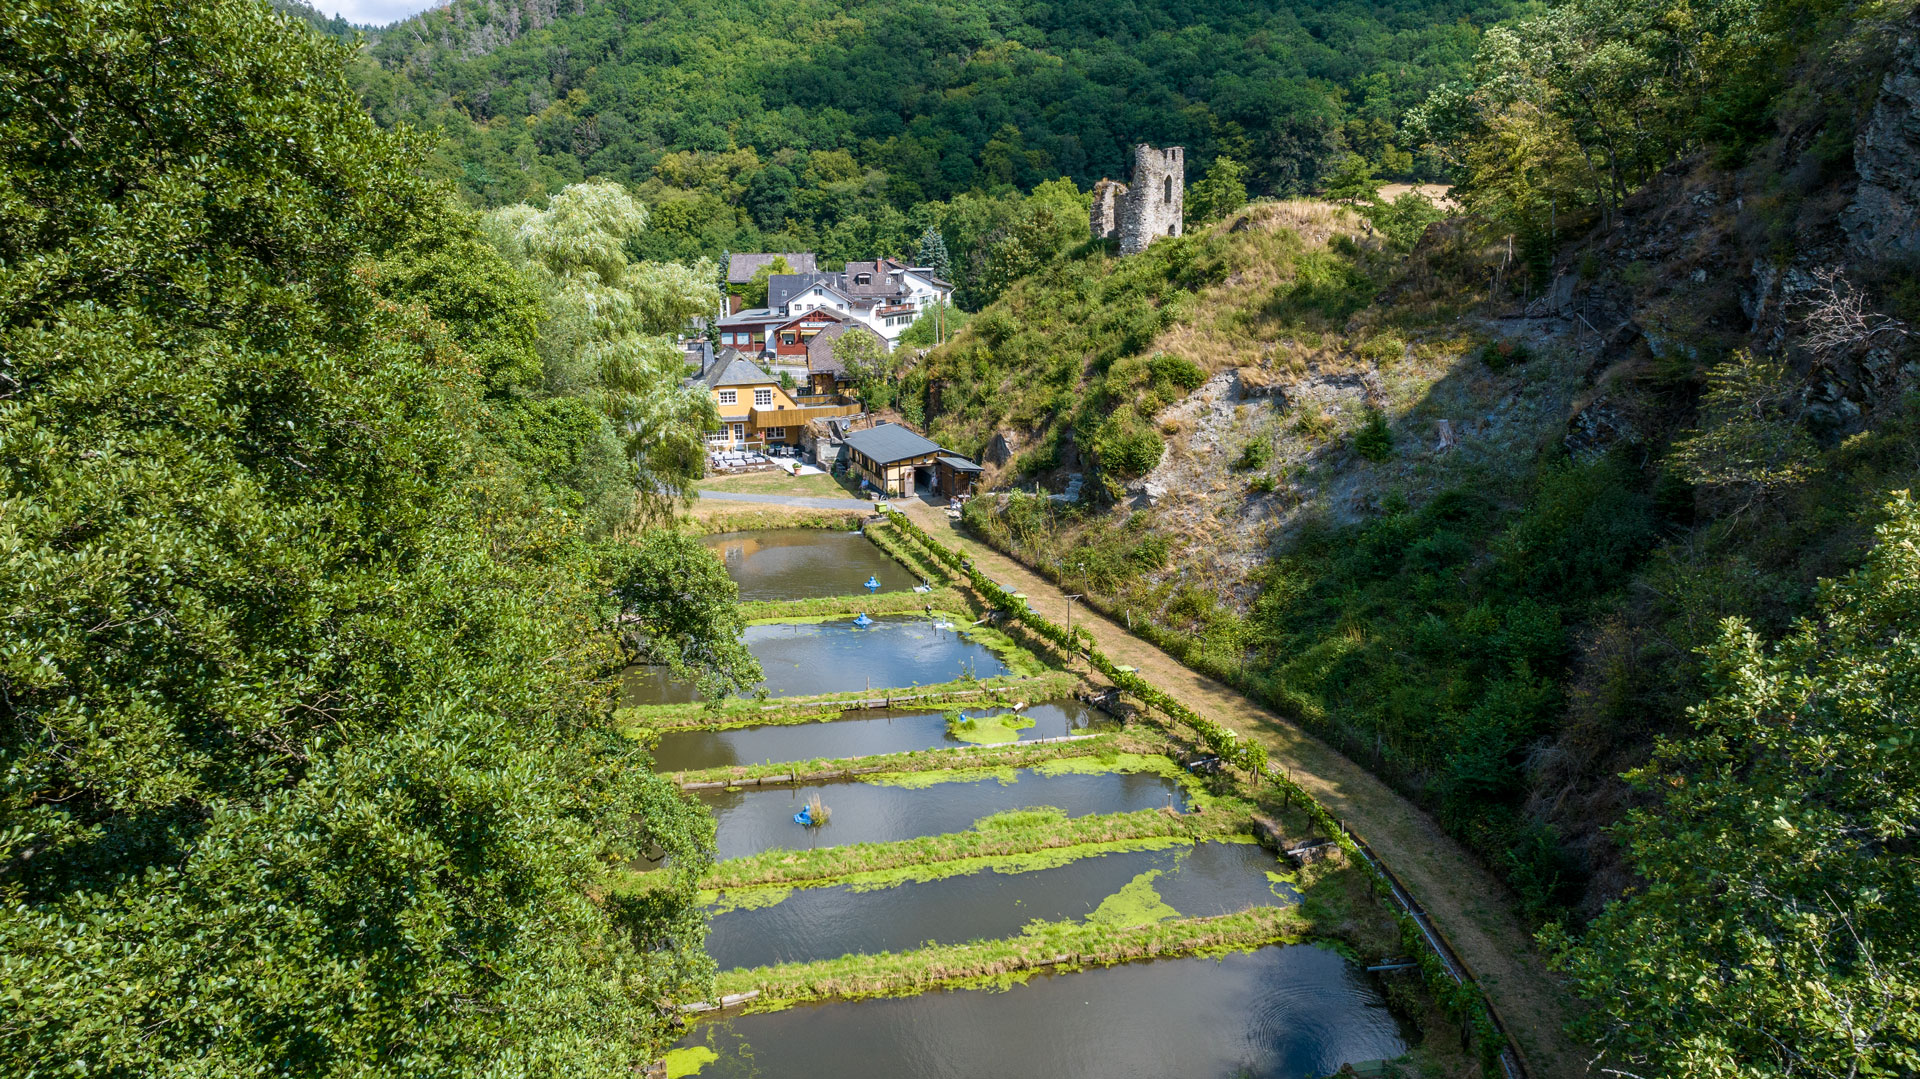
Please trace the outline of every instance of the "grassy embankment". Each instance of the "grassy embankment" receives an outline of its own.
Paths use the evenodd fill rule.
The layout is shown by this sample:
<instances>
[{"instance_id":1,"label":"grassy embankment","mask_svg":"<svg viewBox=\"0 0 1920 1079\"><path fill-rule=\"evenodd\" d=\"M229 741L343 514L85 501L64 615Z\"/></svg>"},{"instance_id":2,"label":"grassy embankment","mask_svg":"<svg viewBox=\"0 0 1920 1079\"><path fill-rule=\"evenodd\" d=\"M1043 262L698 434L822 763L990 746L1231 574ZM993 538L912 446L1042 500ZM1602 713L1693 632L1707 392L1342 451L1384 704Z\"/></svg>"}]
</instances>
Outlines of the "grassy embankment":
<instances>
[{"instance_id":1,"label":"grassy embankment","mask_svg":"<svg viewBox=\"0 0 1920 1079\"><path fill-rule=\"evenodd\" d=\"M734 782L772 777L794 777L796 783L856 774L886 777L929 772L988 771L999 775L1007 770L1063 760L1085 757L1111 763L1122 755L1165 760L1156 755L1163 746L1137 733L1092 733L1081 741L1043 744L1008 742L987 746L943 747L882 756L863 756L721 766L672 774L680 783Z\"/></svg>"}]
</instances>

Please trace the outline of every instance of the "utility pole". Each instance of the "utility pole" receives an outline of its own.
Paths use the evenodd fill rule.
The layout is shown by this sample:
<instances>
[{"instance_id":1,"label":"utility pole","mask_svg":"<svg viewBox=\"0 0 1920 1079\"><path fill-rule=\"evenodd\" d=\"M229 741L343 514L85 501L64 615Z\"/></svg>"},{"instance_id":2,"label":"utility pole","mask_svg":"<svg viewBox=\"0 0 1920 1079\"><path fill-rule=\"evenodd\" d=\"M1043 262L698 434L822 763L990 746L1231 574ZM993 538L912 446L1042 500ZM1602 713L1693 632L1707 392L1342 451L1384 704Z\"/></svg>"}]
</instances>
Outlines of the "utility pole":
<instances>
[{"instance_id":1,"label":"utility pole","mask_svg":"<svg viewBox=\"0 0 1920 1079\"><path fill-rule=\"evenodd\" d=\"M1067 627L1069 662L1076 650L1074 643L1075 639L1073 633L1073 601L1083 598L1083 594L1067 594Z\"/></svg>"}]
</instances>

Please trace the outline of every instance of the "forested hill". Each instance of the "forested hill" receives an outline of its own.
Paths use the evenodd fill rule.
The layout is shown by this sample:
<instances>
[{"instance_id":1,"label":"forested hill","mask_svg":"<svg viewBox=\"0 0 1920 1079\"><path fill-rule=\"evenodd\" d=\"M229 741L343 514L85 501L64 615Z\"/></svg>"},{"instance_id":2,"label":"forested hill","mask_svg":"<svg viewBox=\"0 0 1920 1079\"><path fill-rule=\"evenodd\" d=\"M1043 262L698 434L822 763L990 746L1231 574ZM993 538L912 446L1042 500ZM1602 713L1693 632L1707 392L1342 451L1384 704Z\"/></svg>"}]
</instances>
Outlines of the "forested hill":
<instances>
[{"instance_id":1,"label":"forested hill","mask_svg":"<svg viewBox=\"0 0 1920 1079\"><path fill-rule=\"evenodd\" d=\"M474 199L493 205L541 196L589 176L640 186L656 178L675 192L652 191L651 204L700 193L700 212L657 224L740 250L830 245L833 228L857 216L911 240L904 217L918 204L1067 177L1083 188L1103 176L1124 176L1127 148L1136 141L1185 145L1195 176L1222 152L1248 165L1255 195L1313 191L1332 162L1357 151L1384 174L1412 178L1422 167L1404 148L1396 124L1440 83L1464 74L1482 27L1515 10L1506 0L1394 0L1382 3L1231 0L1043 3L693 0L458 0L380 32L362 76L364 96L383 125L403 121L447 133L449 176Z\"/></svg>"}]
</instances>

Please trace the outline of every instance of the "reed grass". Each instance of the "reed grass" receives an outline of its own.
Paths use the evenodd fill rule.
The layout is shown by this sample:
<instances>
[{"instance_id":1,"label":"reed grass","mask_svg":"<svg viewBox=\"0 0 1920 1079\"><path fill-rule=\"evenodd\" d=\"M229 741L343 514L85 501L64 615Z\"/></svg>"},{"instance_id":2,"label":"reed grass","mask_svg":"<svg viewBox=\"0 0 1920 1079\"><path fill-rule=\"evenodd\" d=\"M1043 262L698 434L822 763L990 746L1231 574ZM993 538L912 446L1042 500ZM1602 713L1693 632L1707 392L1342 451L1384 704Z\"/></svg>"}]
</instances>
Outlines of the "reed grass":
<instances>
[{"instance_id":1,"label":"reed grass","mask_svg":"<svg viewBox=\"0 0 1920 1079\"><path fill-rule=\"evenodd\" d=\"M1248 833L1248 805L1217 798L1201 812L1184 814L1160 808L1071 818L1052 808L1018 810L983 818L970 831L922 837L890 843L864 843L810 850L777 849L716 863L701 882L702 890L713 891L778 884L799 885L916 866L1158 837L1200 840Z\"/></svg>"},{"instance_id":2,"label":"reed grass","mask_svg":"<svg viewBox=\"0 0 1920 1079\"><path fill-rule=\"evenodd\" d=\"M908 952L849 955L834 959L721 972L714 985L717 995L760 990L751 1010L811 1001L914 994L938 987L973 984L1012 985L1042 970L1073 970L1157 957L1224 953L1306 939L1311 924L1294 906L1254 908L1237 913L1205 918L1179 918L1133 926L1114 926L1074 921L1034 921L1016 937L926 947Z\"/></svg>"},{"instance_id":3,"label":"reed grass","mask_svg":"<svg viewBox=\"0 0 1920 1079\"><path fill-rule=\"evenodd\" d=\"M1040 701L1069 695L1082 683L1079 675L1065 671L1047 671L1033 676L1006 675L985 679L958 679L944 683L772 699L737 697L718 702L693 702L640 706L618 709L613 716L617 725L630 733L644 728L657 730L680 729L718 730L770 724L815 722L821 713L837 710L835 706L868 700L894 699L903 707L937 708L947 701Z\"/></svg>"},{"instance_id":4,"label":"reed grass","mask_svg":"<svg viewBox=\"0 0 1920 1079\"><path fill-rule=\"evenodd\" d=\"M863 776L882 773L894 774L956 769L995 768L1016 768L1067 757L1095 756L1104 752L1150 753L1159 751L1165 744L1149 734L1130 732L1106 732L1076 742L1039 744L1012 742L974 748L945 747L891 754L744 765L728 765L671 774L681 784L756 779L768 776L795 776L795 783L846 777L858 769Z\"/></svg>"}]
</instances>

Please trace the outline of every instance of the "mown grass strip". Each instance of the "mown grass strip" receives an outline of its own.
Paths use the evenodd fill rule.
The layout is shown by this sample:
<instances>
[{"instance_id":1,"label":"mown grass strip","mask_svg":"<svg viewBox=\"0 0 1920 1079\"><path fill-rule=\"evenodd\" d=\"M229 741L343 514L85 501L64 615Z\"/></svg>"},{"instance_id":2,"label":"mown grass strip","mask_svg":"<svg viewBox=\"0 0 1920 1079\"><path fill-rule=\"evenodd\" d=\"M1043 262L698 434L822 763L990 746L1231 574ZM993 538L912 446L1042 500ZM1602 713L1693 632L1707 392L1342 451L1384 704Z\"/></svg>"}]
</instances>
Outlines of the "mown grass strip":
<instances>
[{"instance_id":1,"label":"mown grass strip","mask_svg":"<svg viewBox=\"0 0 1920 1079\"><path fill-rule=\"evenodd\" d=\"M700 883L704 891L768 885L829 882L858 875L933 864L1158 837L1209 839L1249 832L1250 805L1235 799L1214 797L1195 804L1203 811L1185 814L1160 808L1071 818L1051 807L999 813L976 822L973 830L887 843L864 843L803 851L778 849L717 863Z\"/></svg>"},{"instance_id":2,"label":"mown grass strip","mask_svg":"<svg viewBox=\"0 0 1920 1079\"><path fill-rule=\"evenodd\" d=\"M836 959L721 972L713 992L724 995L758 989L762 995L749 1010L812 1001L912 994L943 986L1016 983L1041 970L1072 970L1165 956L1215 954L1304 939L1310 924L1297 907L1259 907L1238 913L1206 918L1179 918L1142 925L1119 927L1075 921L1034 922L1018 937L934 946L907 952L852 955Z\"/></svg>"},{"instance_id":3,"label":"mown grass strip","mask_svg":"<svg viewBox=\"0 0 1920 1079\"><path fill-rule=\"evenodd\" d=\"M615 722L625 729L720 729L784 722L812 722L819 713L866 701L893 701L897 707L933 707L948 701L1002 700L1035 702L1070 695L1081 683L1079 675L1065 671L1048 671L1031 675L1006 675L985 679L958 679L945 683L772 699L737 697L718 702L692 702L629 707L615 711Z\"/></svg>"},{"instance_id":4,"label":"mown grass strip","mask_svg":"<svg viewBox=\"0 0 1920 1079\"><path fill-rule=\"evenodd\" d=\"M795 783L851 775L857 768L864 778L876 773L913 773L948 769L1017 768L1066 757L1091 757L1106 753L1152 753L1162 747L1158 740L1138 734L1110 732L1074 742L1037 744L1013 742L980 747L947 747L892 754L745 765L728 765L671 774L676 783L697 783L756 779L768 776L796 776Z\"/></svg>"},{"instance_id":5,"label":"mown grass strip","mask_svg":"<svg viewBox=\"0 0 1920 1079\"><path fill-rule=\"evenodd\" d=\"M904 542L898 533L886 525L871 525L864 530L865 537L883 552L923 580L939 584L950 584L954 579L953 574L935 558Z\"/></svg>"},{"instance_id":6,"label":"mown grass strip","mask_svg":"<svg viewBox=\"0 0 1920 1079\"><path fill-rule=\"evenodd\" d=\"M1252 836L1233 834L1199 838L1159 835L1102 843L903 866L885 870L850 874L829 880L805 881L788 884L701 892L700 902L713 914L763 908L781 903L796 890L824 887L844 887L856 892L878 891L907 884L922 884L987 872L1011 875L1063 867L1080 860L1108 855L1164 850L1175 847L1192 847L1204 842L1254 843Z\"/></svg>"},{"instance_id":7,"label":"mown grass strip","mask_svg":"<svg viewBox=\"0 0 1920 1079\"><path fill-rule=\"evenodd\" d=\"M971 610L971 598L952 587L941 587L929 593L901 591L788 600L741 601L736 606L748 624L787 623L853 617L862 612L872 615L901 614L924 614L930 605L936 611L954 612ZM969 623L979 617L975 612L964 616Z\"/></svg>"}]
</instances>

